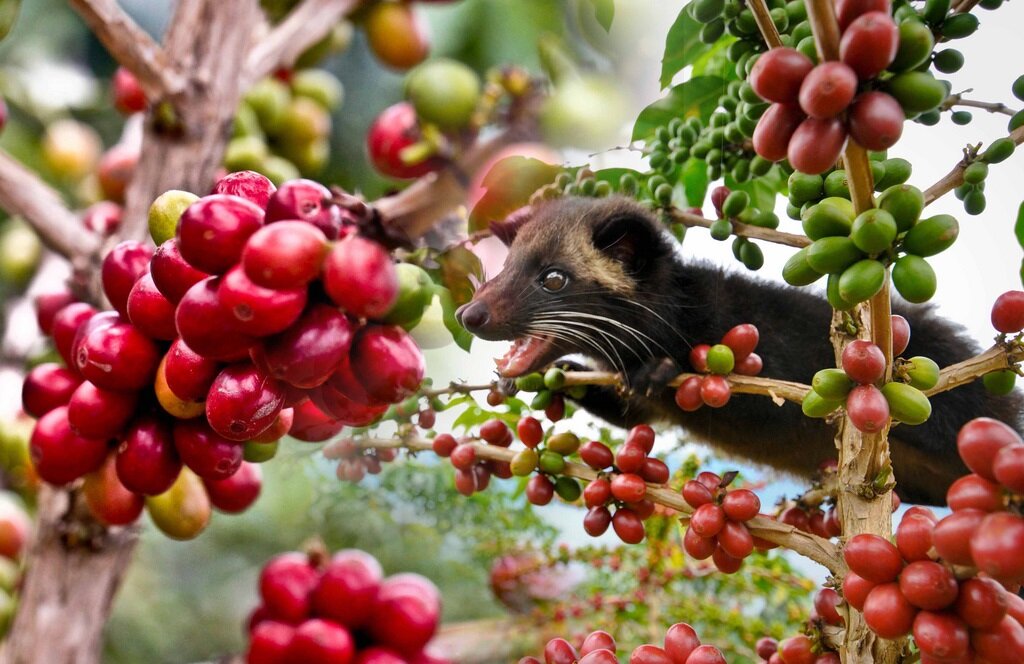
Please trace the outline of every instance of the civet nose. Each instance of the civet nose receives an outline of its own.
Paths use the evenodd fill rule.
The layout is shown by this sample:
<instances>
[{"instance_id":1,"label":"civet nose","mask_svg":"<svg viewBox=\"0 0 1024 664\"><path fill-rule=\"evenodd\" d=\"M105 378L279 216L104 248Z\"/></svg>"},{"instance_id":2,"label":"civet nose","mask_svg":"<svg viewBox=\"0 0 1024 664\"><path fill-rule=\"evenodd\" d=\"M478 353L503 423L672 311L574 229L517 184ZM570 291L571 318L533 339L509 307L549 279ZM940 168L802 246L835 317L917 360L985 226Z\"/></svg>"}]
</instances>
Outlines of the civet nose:
<instances>
[{"instance_id":1,"label":"civet nose","mask_svg":"<svg viewBox=\"0 0 1024 664\"><path fill-rule=\"evenodd\" d=\"M472 301L459 308L456 312L456 318L463 327L472 333L476 333L490 321L490 313L486 304L480 301Z\"/></svg>"}]
</instances>

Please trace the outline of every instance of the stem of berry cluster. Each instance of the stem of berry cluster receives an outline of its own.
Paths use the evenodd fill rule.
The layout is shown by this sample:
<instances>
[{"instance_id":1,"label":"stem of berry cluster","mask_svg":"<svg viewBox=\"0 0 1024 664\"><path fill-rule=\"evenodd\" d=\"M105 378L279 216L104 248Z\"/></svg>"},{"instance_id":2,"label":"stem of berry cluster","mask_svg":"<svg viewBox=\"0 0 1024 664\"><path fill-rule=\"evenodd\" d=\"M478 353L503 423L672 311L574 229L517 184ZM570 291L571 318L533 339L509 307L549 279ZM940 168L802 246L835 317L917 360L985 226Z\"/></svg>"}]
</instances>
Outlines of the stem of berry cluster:
<instances>
[{"instance_id":1,"label":"stem of berry cluster","mask_svg":"<svg viewBox=\"0 0 1024 664\"><path fill-rule=\"evenodd\" d=\"M953 169L939 180L924 191L926 205L930 204L947 193L955 189L964 183L963 174L969 163L965 158L959 162ZM1015 145L1021 145L1024 141L1024 125L1012 131L1007 137L1013 141Z\"/></svg>"}]
</instances>

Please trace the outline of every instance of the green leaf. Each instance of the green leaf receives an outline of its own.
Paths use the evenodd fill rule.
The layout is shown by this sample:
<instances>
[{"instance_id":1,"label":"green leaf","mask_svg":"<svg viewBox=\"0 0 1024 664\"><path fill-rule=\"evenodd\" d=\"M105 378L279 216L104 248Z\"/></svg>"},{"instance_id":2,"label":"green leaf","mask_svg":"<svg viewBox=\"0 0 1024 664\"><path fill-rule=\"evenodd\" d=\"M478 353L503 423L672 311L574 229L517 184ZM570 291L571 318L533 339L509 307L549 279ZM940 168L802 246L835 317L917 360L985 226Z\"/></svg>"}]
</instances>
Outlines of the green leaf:
<instances>
[{"instance_id":1,"label":"green leaf","mask_svg":"<svg viewBox=\"0 0 1024 664\"><path fill-rule=\"evenodd\" d=\"M454 300L452 294L447 288L439 287L437 292L443 311L443 321L445 326L452 335L457 345L465 351L469 352L473 340L473 336L459 324L455 316L457 305Z\"/></svg>"},{"instance_id":2,"label":"green leaf","mask_svg":"<svg viewBox=\"0 0 1024 664\"><path fill-rule=\"evenodd\" d=\"M455 245L438 256L437 260L440 266L440 281L450 292L456 306L467 303L472 297L475 290L475 284L483 281L483 269L482 264L478 256L463 245Z\"/></svg>"},{"instance_id":3,"label":"green leaf","mask_svg":"<svg viewBox=\"0 0 1024 664\"><path fill-rule=\"evenodd\" d=\"M670 120L677 117L684 118L696 116L706 121L717 105L718 99L726 90L727 83L724 79L714 76L701 76L692 78L683 83L672 87L666 96L651 104L641 111L634 126L632 140L646 140L653 136L657 128L667 125Z\"/></svg>"},{"instance_id":4,"label":"green leaf","mask_svg":"<svg viewBox=\"0 0 1024 664\"><path fill-rule=\"evenodd\" d=\"M1024 203L1022 203L1019 208L1014 230L1018 242L1023 249L1024 247Z\"/></svg>"},{"instance_id":5,"label":"green leaf","mask_svg":"<svg viewBox=\"0 0 1024 664\"><path fill-rule=\"evenodd\" d=\"M711 48L699 40L699 35L702 25L690 16L685 7L678 15L667 36L663 58L660 82L663 89L669 86L676 74L688 65L693 64L698 57Z\"/></svg>"},{"instance_id":6,"label":"green leaf","mask_svg":"<svg viewBox=\"0 0 1024 664\"><path fill-rule=\"evenodd\" d=\"M0 0L0 40L7 36L13 27L18 17L21 5L21 0Z\"/></svg>"},{"instance_id":7,"label":"green leaf","mask_svg":"<svg viewBox=\"0 0 1024 664\"><path fill-rule=\"evenodd\" d=\"M702 207L709 185L706 162L698 159L689 159L685 163L680 175L680 182L684 190L687 205L691 207Z\"/></svg>"},{"instance_id":8,"label":"green leaf","mask_svg":"<svg viewBox=\"0 0 1024 664\"><path fill-rule=\"evenodd\" d=\"M590 0L590 3L593 5L596 19L605 30L606 32L610 31L612 21L614 17L615 6L614 5L614 0Z\"/></svg>"},{"instance_id":9,"label":"green leaf","mask_svg":"<svg viewBox=\"0 0 1024 664\"><path fill-rule=\"evenodd\" d=\"M735 64L728 59L728 47L737 39L727 36L720 39L694 60L692 72L693 76L703 76L708 75L721 77L727 80L738 80Z\"/></svg>"}]
</instances>

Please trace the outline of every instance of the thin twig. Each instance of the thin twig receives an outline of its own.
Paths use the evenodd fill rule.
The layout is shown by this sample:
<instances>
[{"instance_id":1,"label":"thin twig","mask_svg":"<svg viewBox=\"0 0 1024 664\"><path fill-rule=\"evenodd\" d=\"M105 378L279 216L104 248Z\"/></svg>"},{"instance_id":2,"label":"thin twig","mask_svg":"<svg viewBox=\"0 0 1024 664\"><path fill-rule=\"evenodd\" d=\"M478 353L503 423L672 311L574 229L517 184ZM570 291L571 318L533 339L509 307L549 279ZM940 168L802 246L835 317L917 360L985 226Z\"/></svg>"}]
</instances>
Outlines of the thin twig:
<instances>
[{"instance_id":1,"label":"thin twig","mask_svg":"<svg viewBox=\"0 0 1024 664\"><path fill-rule=\"evenodd\" d=\"M1024 358L1019 347L1009 350L1001 345L996 345L976 356L944 368L940 371L938 383L931 389L924 391L929 396L948 391L960 386L968 384L991 372L1008 369Z\"/></svg>"},{"instance_id":2,"label":"thin twig","mask_svg":"<svg viewBox=\"0 0 1024 664\"><path fill-rule=\"evenodd\" d=\"M941 106L941 110L949 110L953 107L958 106L977 108L985 110L991 113L998 113L1013 117L1017 111L1000 102L989 102L967 99L962 96L968 91L952 95L945 100Z\"/></svg>"},{"instance_id":3,"label":"thin twig","mask_svg":"<svg viewBox=\"0 0 1024 664\"><path fill-rule=\"evenodd\" d=\"M46 245L66 258L73 259L90 255L100 246L99 238L85 228L76 215L66 207L58 193L36 175L0 149L0 206L10 214L22 217L37 233Z\"/></svg>"},{"instance_id":4,"label":"thin twig","mask_svg":"<svg viewBox=\"0 0 1024 664\"><path fill-rule=\"evenodd\" d=\"M930 204L948 192L953 190L964 183L963 176L964 171L968 165L965 161L961 160L952 170L924 191L926 205ZM1024 125L1016 129L1007 136L1017 145L1024 143Z\"/></svg>"},{"instance_id":5,"label":"thin twig","mask_svg":"<svg viewBox=\"0 0 1024 664\"><path fill-rule=\"evenodd\" d=\"M820 537L799 530L792 526L764 517L757 517L745 523L752 533L756 536L797 552L826 567L835 575L845 570L845 565L834 544ZM661 485L648 484L645 497L653 502L675 510L686 519L694 509L686 503L678 492ZM361 438L352 442L363 448L382 448L405 449L416 451L432 451L432 441L416 438L397 439ZM513 450L480 442L466 442L474 447L478 459L510 462L517 452ZM568 462L561 474L588 482L598 478L598 473L590 467L580 463Z\"/></svg>"},{"instance_id":6,"label":"thin twig","mask_svg":"<svg viewBox=\"0 0 1024 664\"><path fill-rule=\"evenodd\" d=\"M116 61L135 75L150 101L171 97L183 92L187 80L170 63L165 52L118 4L116 0L69 0L69 4L79 14Z\"/></svg>"},{"instance_id":7,"label":"thin twig","mask_svg":"<svg viewBox=\"0 0 1024 664\"><path fill-rule=\"evenodd\" d=\"M351 13L360 4L361 0L305 0L288 13L285 19L276 26L252 48L245 65L245 80L251 83L271 74L277 69L291 67L302 53L329 34L332 28L345 16Z\"/></svg>"},{"instance_id":8,"label":"thin twig","mask_svg":"<svg viewBox=\"0 0 1024 664\"><path fill-rule=\"evenodd\" d=\"M811 244L811 240L804 235L789 233L732 221L733 235L794 247L801 248ZM698 227L709 228L716 220L708 219L673 207L668 213L674 221L688 227Z\"/></svg>"}]
</instances>

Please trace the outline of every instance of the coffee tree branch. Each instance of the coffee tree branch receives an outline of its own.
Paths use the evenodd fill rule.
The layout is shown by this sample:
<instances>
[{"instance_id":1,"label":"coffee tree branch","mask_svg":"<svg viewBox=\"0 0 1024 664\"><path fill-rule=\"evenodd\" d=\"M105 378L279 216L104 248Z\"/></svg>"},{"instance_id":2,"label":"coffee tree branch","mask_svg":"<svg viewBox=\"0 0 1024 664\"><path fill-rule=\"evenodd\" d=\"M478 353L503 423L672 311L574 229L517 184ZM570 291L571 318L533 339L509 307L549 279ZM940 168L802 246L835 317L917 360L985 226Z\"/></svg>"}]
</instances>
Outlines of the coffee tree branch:
<instances>
[{"instance_id":1,"label":"coffee tree branch","mask_svg":"<svg viewBox=\"0 0 1024 664\"><path fill-rule=\"evenodd\" d=\"M801 248L811 244L811 240L805 236L800 234L789 233L732 221L733 235L794 247ZM671 208L669 213L673 221L688 227L696 227L709 228L716 221L675 208Z\"/></svg>"},{"instance_id":2,"label":"coffee tree branch","mask_svg":"<svg viewBox=\"0 0 1024 664\"><path fill-rule=\"evenodd\" d=\"M826 567L834 574L843 573L845 565L836 547L828 540L765 517L757 517L745 523L755 536L795 551ZM432 451L432 441L412 437L403 439L368 438L353 439L357 446L366 449L377 449L384 448L405 449L415 452ZM686 520L693 510L677 491L661 486L648 484L645 497L653 502L677 511ZM509 462L515 454L512 450L480 442L469 442L474 448L479 459ZM563 472L564 475L588 482L598 478L598 472L583 464L568 461Z\"/></svg>"},{"instance_id":3,"label":"coffee tree branch","mask_svg":"<svg viewBox=\"0 0 1024 664\"><path fill-rule=\"evenodd\" d=\"M134 74L150 100L156 100L174 96L182 92L186 84L185 78L171 65L163 48L130 17L118 4L116 0L69 0L70 6L79 13L90 29L103 44L115 60Z\"/></svg>"},{"instance_id":4,"label":"coffee tree branch","mask_svg":"<svg viewBox=\"0 0 1024 664\"><path fill-rule=\"evenodd\" d=\"M945 194L953 190L964 183L963 174L968 164L962 159L952 170L924 191L926 205L930 204ZM1024 127L1019 127L1007 136L1017 145L1024 143Z\"/></svg>"},{"instance_id":5,"label":"coffee tree branch","mask_svg":"<svg viewBox=\"0 0 1024 664\"><path fill-rule=\"evenodd\" d=\"M361 0L305 0L290 12L282 22L272 28L267 35L256 43L248 55L245 67L245 78L248 83L255 82L279 69L292 66L303 52L329 34L330 30L343 18L359 6Z\"/></svg>"},{"instance_id":6,"label":"coffee tree branch","mask_svg":"<svg viewBox=\"0 0 1024 664\"><path fill-rule=\"evenodd\" d=\"M56 252L69 259L78 259L89 255L100 247L100 239L85 228L74 213L66 207L59 194L34 173L0 149L0 207L10 214L19 216L32 226L46 245Z\"/></svg>"}]
</instances>

